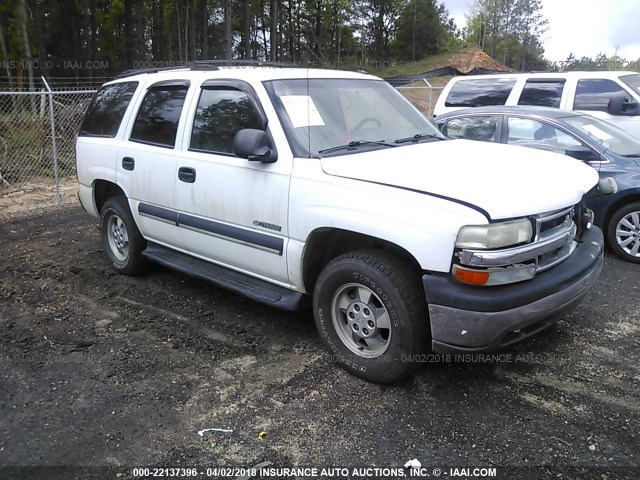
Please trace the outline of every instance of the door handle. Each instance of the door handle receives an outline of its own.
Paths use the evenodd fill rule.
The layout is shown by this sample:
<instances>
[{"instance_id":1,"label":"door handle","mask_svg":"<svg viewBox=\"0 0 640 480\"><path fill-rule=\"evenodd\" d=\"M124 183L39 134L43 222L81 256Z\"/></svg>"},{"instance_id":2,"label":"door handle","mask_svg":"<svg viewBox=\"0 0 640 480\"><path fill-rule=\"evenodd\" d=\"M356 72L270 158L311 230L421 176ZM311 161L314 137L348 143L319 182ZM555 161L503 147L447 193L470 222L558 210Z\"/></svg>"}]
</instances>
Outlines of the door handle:
<instances>
[{"instance_id":1,"label":"door handle","mask_svg":"<svg viewBox=\"0 0 640 480\"><path fill-rule=\"evenodd\" d=\"M134 158L130 157L123 157L122 162L122 168L130 171L134 170L135 166L135 162Z\"/></svg>"},{"instance_id":2,"label":"door handle","mask_svg":"<svg viewBox=\"0 0 640 480\"><path fill-rule=\"evenodd\" d=\"M194 168L188 167L180 167L178 171L178 176L179 180L180 180L187 183L194 183L196 179L196 171Z\"/></svg>"}]
</instances>

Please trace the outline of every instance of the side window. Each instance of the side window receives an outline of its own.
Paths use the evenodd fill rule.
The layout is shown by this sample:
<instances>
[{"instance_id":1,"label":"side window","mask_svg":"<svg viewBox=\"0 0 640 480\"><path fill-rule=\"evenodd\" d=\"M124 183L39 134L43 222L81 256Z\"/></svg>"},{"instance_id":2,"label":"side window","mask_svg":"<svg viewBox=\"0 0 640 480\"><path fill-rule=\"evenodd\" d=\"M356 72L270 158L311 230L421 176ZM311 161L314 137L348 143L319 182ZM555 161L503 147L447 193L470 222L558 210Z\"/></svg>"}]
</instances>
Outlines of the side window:
<instances>
[{"instance_id":1,"label":"side window","mask_svg":"<svg viewBox=\"0 0 640 480\"><path fill-rule=\"evenodd\" d=\"M450 107L472 107L487 106L504 105L511 92L516 81L515 79L493 78L489 75L487 79L473 80L462 80L455 83L450 92L445 102L445 106Z\"/></svg>"},{"instance_id":2,"label":"side window","mask_svg":"<svg viewBox=\"0 0 640 480\"><path fill-rule=\"evenodd\" d=\"M501 116L474 116L472 117L456 118L450 119L442 129L443 134L448 137L454 139L463 139L494 142L497 137L497 125Z\"/></svg>"},{"instance_id":3,"label":"side window","mask_svg":"<svg viewBox=\"0 0 640 480\"><path fill-rule=\"evenodd\" d=\"M130 140L170 148L174 148L179 121L188 87L184 86L163 86L150 88L142 102L131 133Z\"/></svg>"},{"instance_id":4,"label":"side window","mask_svg":"<svg viewBox=\"0 0 640 480\"><path fill-rule=\"evenodd\" d=\"M194 120L190 144L190 150L220 153L232 153L232 145L235 135L239 130L247 128L263 129L261 118L250 98L247 94L239 90L230 88L203 88L201 94Z\"/></svg>"},{"instance_id":5,"label":"side window","mask_svg":"<svg viewBox=\"0 0 640 480\"><path fill-rule=\"evenodd\" d=\"M621 86L611 80L605 79L589 79L578 81L573 109L576 110L599 111L607 111L609 101L612 95L624 90Z\"/></svg>"},{"instance_id":6,"label":"side window","mask_svg":"<svg viewBox=\"0 0 640 480\"><path fill-rule=\"evenodd\" d=\"M88 109L79 132L79 136L115 137L130 101L138 86L138 82L124 82L105 86L100 89L93 100Z\"/></svg>"},{"instance_id":7,"label":"side window","mask_svg":"<svg viewBox=\"0 0 640 480\"><path fill-rule=\"evenodd\" d=\"M572 136L549 124L534 120L515 117L509 117L507 122L508 130L508 138L507 143L510 144L532 147L564 154L566 150L577 147L582 146L581 142Z\"/></svg>"},{"instance_id":8,"label":"side window","mask_svg":"<svg viewBox=\"0 0 640 480\"><path fill-rule=\"evenodd\" d=\"M540 106L556 108L560 108L561 99L565 82L563 81L527 81L522 92L518 103L519 105Z\"/></svg>"}]
</instances>

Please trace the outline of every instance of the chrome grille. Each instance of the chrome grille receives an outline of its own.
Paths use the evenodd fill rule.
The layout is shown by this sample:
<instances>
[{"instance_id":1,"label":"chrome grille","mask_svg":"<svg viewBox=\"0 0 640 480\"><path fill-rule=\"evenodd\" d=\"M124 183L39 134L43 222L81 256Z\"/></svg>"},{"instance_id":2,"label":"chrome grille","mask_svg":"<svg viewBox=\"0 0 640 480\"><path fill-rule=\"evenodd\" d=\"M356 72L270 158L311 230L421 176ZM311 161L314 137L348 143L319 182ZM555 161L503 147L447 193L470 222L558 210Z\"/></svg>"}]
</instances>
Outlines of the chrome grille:
<instances>
[{"instance_id":1,"label":"chrome grille","mask_svg":"<svg viewBox=\"0 0 640 480\"><path fill-rule=\"evenodd\" d=\"M536 266L536 270L539 272L546 270L560 263L571 255L577 244L575 237L577 232L577 228L573 220L575 213L575 207L544 214L534 217L535 227L535 234L533 243L564 235L570 231L567 242L555 249L538 256L535 260Z\"/></svg>"}]
</instances>

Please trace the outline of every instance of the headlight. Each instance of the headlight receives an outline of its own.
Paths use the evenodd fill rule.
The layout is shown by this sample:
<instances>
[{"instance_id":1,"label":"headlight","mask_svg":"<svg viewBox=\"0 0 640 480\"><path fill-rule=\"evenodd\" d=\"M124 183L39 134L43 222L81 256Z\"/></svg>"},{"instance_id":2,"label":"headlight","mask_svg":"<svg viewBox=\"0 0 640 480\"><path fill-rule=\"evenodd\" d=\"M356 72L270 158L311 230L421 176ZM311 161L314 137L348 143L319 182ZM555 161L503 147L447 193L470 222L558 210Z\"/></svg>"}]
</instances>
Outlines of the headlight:
<instances>
[{"instance_id":1,"label":"headlight","mask_svg":"<svg viewBox=\"0 0 640 480\"><path fill-rule=\"evenodd\" d=\"M459 232L456 241L456 247L470 249L492 249L516 245L530 241L533 233L531 222L527 219L521 219L505 222L492 224L463 226Z\"/></svg>"}]
</instances>

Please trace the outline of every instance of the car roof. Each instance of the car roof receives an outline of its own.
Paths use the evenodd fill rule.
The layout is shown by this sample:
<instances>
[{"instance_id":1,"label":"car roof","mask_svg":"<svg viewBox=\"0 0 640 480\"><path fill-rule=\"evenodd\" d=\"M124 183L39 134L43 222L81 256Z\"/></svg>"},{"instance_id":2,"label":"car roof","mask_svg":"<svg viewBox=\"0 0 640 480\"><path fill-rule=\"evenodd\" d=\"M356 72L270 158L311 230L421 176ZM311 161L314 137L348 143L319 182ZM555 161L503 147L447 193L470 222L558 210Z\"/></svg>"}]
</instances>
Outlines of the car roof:
<instances>
[{"instance_id":1,"label":"car roof","mask_svg":"<svg viewBox=\"0 0 640 480\"><path fill-rule=\"evenodd\" d=\"M573 111L559 109L557 108L530 106L486 106L482 107L472 107L460 109L443 114L436 117L436 121L446 118L478 114L513 114L532 115L554 119L578 116L584 116L584 114Z\"/></svg>"},{"instance_id":2,"label":"car roof","mask_svg":"<svg viewBox=\"0 0 640 480\"><path fill-rule=\"evenodd\" d=\"M284 79L355 79L382 80L378 77L365 73L338 70L318 69L271 67L265 66L220 66L222 67L204 68L180 67L173 69L152 69L140 70L140 74L134 70L125 72L107 84L125 81L145 81L152 75L154 81L159 81L175 79L185 80L224 79L243 80L249 82L257 82Z\"/></svg>"}]
</instances>

